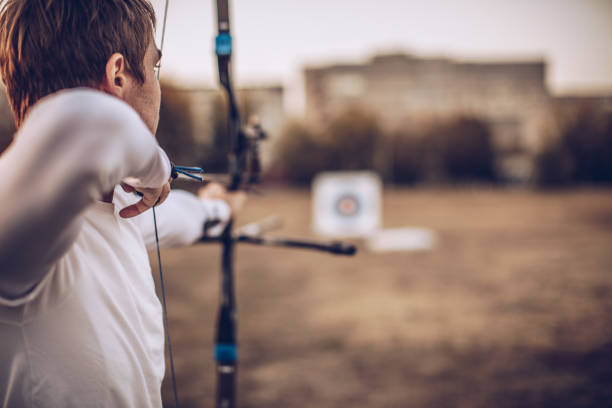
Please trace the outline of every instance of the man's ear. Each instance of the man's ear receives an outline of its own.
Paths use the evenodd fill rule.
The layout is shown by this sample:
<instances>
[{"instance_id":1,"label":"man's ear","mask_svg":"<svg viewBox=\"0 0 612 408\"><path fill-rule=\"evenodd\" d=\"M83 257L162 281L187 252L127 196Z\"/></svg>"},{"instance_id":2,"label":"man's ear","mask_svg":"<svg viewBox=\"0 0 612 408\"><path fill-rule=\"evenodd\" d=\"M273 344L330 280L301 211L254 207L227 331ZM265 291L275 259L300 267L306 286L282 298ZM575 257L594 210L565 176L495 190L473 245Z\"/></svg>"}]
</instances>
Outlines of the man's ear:
<instances>
[{"instance_id":1,"label":"man's ear","mask_svg":"<svg viewBox=\"0 0 612 408\"><path fill-rule=\"evenodd\" d=\"M125 58L121 53L114 53L109 58L106 64L105 71L105 75L100 86L100 90L122 99L126 92L128 84L128 75Z\"/></svg>"}]
</instances>

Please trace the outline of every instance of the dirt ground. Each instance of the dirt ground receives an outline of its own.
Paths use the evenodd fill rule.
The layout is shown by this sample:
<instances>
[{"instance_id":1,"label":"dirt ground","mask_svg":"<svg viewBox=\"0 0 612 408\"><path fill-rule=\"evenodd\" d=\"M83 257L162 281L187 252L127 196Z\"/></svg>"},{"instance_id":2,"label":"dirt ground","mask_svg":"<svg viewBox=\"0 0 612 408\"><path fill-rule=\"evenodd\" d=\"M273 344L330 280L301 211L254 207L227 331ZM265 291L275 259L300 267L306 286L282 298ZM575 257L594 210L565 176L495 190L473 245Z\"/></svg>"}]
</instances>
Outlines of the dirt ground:
<instances>
[{"instance_id":1,"label":"dirt ground","mask_svg":"<svg viewBox=\"0 0 612 408\"><path fill-rule=\"evenodd\" d=\"M421 252L370 253L363 247L353 259L307 251L239 246L236 269L240 352L238 390L240 407L596 407L612 405L612 190L579 190L543 193L521 190L386 190L384 197L384 227L416 226L433 228L439 241L433 250ZM215 375L212 344L219 289L219 246L212 244L162 251L180 399L183 407L213 407ZM277 235L310 236L310 196L307 190L274 190L252 197L238 225L273 213L283 216L286 225ZM167 406L173 406L168 372L163 391Z\"/></svg>"}]
</instances>

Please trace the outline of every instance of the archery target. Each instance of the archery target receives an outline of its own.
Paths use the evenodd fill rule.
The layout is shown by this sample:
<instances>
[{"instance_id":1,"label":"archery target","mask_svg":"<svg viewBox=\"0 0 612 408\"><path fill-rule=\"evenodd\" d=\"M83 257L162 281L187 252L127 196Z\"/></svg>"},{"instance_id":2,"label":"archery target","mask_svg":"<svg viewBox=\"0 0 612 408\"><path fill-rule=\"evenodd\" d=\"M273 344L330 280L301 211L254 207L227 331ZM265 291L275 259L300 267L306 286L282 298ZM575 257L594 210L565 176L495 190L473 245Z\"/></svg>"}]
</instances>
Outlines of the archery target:
<instances>
[{"instance_id":1,"label":"archery target","mask_svg":"<svg viewBox=\"0 0 612 408\"><path fill-rule=\"evenodd\" d=\"M379 177L374 172L327 172L319 174L313 182L313 228L317 234L326 236L345 237L366 237L380 228L381 216L381 196L382 184Z\"/></svg>"},{"instance_id":2,"label":"archery target","mask_svg":"<svg viewBox=\"0 0 612 408\"><path fill-rule=\"evenodd\" d=\"M353 194L346 194L339 197L336 203L335 208L338 215L344 217L355 217L359 213L360 203L360 198Z\"/></svg>"}]
</instances>

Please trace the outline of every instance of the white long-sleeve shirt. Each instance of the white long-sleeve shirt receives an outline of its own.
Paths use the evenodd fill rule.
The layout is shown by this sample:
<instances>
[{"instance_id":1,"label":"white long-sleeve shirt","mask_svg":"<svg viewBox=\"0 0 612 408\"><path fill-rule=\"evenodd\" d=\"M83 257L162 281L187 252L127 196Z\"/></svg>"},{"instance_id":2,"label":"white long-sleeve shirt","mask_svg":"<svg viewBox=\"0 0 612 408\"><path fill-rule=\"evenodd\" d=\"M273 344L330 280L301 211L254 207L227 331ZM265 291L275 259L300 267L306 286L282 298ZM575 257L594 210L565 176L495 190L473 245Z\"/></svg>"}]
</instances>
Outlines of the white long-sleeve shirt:
<instances>
[{"instance_id":1,"label":"white long-sleeve shirt","mask_svg":"<svg viewBox=\"0 0 612 408\"><path fill-rule=\"evenodd\" d=\"M156 296L146 249L153 244L153 223L150 211L129 219L120 218L118 211L139 199L116 188L113 204L99 201L104 193L110 191L126 177L136 178L141 187L158 187L168 181L170 162L136 112L120 100L93 90L80 89L61 92L42 100L31 109L13 144L0 158L0 344L0 405L6 407L161 407L160 388L164 373L164 346L161 307ZM173 192L157 210L161 246L174 246L190 243L201 235L203 222L212 215L227 220L230 209L222 202L204 203L189 193Z\"/></svg>"}]
</instances>

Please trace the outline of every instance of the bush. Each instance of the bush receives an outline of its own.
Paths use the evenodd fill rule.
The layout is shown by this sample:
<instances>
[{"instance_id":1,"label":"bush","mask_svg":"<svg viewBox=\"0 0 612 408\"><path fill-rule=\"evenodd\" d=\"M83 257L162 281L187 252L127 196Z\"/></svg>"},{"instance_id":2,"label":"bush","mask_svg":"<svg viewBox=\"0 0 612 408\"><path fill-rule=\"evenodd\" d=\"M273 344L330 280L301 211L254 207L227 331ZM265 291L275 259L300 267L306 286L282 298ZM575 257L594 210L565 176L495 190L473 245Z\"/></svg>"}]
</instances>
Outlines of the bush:
<instances>
[{"instance_id":1,"label":"bush","mask_svg":"<svg viewBox=\"0 0 612 408\"><path fill-rule=\"evenodd\" d=\"M352 109L344 112L331 120L326 128L318 132L303 124L293 123L282 132L276 155L277 159L276 168L289 181L301 184L309 183L318 172L334 170L375 170L387 180L399 183L413 183L421 181L495 181L494 158L490 131L484 122L475 118L459 117L433 125L416 127L389 134L383 133L374 114Z\"/></svg>"},{"instance_id":2,"label":"bush","mask_svg":"<svg viewBox=\"0 0 612 408\"><path fill-rule=\"evenodd\" d=\"M558 137L542 150L536 158L537 181L540 186L558 186L574 182L583 183L612 183L612 113L600 113L590 110L580 110L577 115L563 126Z\"/></svg>"},{"instance_id":3,"label":"bush","mask_svg":"<svg viewBox=\"0 0 612 408\"><path fill-rule=\"evenodd\" d=\"M374 169L377 150L377 144L381 138L381 132L376 118L373 114L357 109L351 109L340 114L331 120L329 125L322 135L322 148L328 152L327 170L355 170Z\"/></svg>"},{"instance_id":4,"label":"bush","mask_svg":"<svg viewBox=\"0 0 612 408\"><path fill-rule=\"evenodd\" d=\"M160 109L160 119L157 134L157 139L172 161L179 164L188 163L193 163L198 154L195 148L195 142L193 138L193 125L191 117L189 97L169 82L162 82L162 99Z\"/></svg>"},{"instance_id":5,"label":"bush","mask_svg":"<svg viewBox=\"0 0 612 408\"><path fill-rule=\"evenodd\" d=\"M494 181L496 177L494 166L494 153L491 138L491 134L485 122L475 118L467 117L458 117L447 122L434 129L427 139L435 146L442 171L446 179L456 181Z\"/></svg>"},{"instance_id":6,"label":"bush","mask_svg":"<svg viewBox=\"0 0 612 408\"><path fill-rule=\"evenodd\" d=\"M348 110L331 120L325 129L318 131L300 122L294 121L285 127L278 142L275 154L276 160L273 171L280 172L288 181L298 184L309 184L316 174L322 171L373 169L378 141L382 135L374 115L358 110Z\"/></svg>"},{"instance_id":7,"label":"bush","mask_svg":"<svg viewBox=\"0 0 612 408\"><path fill-rule=\"evenodd\" d=\"M490 132L486 124L477 118L465 117L459 117L419 126L416 130L398 133L392 138L393 142L393 180L398 183L412 183L420 181L493 181L497 180L494 165L495 154L492 145Z\"/></svg>"},{"instance_id":8,"label":"bush","mask_svg":"<svg viewBox=\"0 0 612 408\"><path fill-rule=\"evenodd\" d=\"M578 182L612 182L612 113L598 115L592 112L585 112L578 116L577 120L564 129L561 138L562 145L569 152L573 159L573 179Z\"/></svg>"},{"instance_id":9,"label":"bush","mask_svg":"<svg viewBox=\"0 0 612 408\"><path fill-rule=\"evenodd\" d=\"M574 161L569 152L559 143L553 143L537 155L535 159L535 165L537 174L536 179L537 184L543 187L550 187L566 185L572 181L573 165Z\"/></svg>"},{"instance_id":10,"label":"bush","mask_svg":"<svg viewBox=\"0 0 612 408\"><path fill-rule=\"evenodd\" d=\"M399 184L411 184L423 181L426 177L427 160L426 159L426 142L423 133L404 131L393 133L390 139L389 156L391 159L391 174L387 177L389 180Z\"/></svg>"},{"instance_id":11,"label":"bush","mask_svg":"<svg viewBox=\"0 0 612 408\"><path fill-rule=\"evenodd\" d=\"M227 103L222 94L218 93L214 99L213 105L212 122L212 143L203 150L200 156L200 165L206 172L215 173L224 173L228 171L229 162L228 157L230 149L230 141L228 127L228 112Z\"/></svg>"},{"instance_id":12,"label":"bush","mask_svg":"<svg viewBox=\"0 0 612 408\"><path fill-rule=\"evenodd\" d=\"M318 172L325 170L327 158L327 154L322 148L314 131L303 123L295 121L288 124L283 131L275 152L276 161L273 167L287 180L297 184L308 184Z\"/></svg>"}]
</instances>

